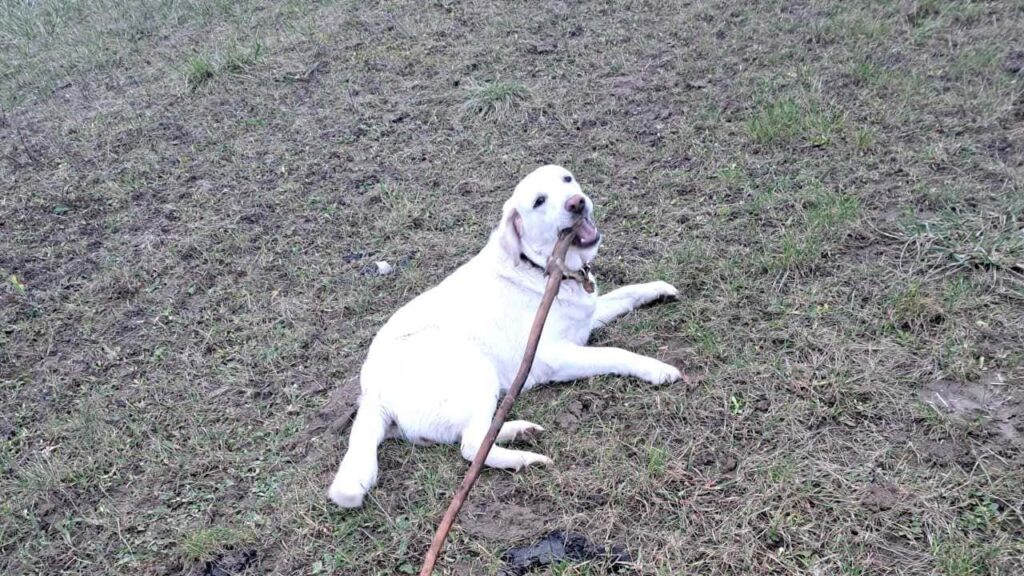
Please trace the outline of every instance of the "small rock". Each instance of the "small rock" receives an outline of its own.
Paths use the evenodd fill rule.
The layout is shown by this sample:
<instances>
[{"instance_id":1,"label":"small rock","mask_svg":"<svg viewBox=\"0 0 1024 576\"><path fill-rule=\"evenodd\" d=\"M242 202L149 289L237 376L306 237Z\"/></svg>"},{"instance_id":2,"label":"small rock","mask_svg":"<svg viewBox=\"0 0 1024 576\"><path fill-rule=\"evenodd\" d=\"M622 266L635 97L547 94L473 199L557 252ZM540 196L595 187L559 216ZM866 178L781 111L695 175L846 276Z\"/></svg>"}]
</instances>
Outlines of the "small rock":
<instances>
[{"instance_id":1,"label":"small rock","mask_svg":"<svg viewBox=\"0 0 1024 576\"><path fill-rule=\"evenodd\" d=\"M584 536L578 533L557 530L550 533L543 538L531 544L512 548L506 551L501 558L504 563L504 574L522 575L547 566L562 564L568 561L596 561L610 564L611 572L618 572L632 562L632 557L623 545L613 544L609 547L591 542Z\"/></svg>"},{"instance_id":2,"label":"small rock","mask_svg":"<svg viewBox=\"0 0 1024 576\"><path fill-rule=\"evenodd\" d=\"M363 258L367 254L360 252L349 252L343 256L343 261L346 263L351 263L359 260Z\"/></svg>"},{"instance_id":3,"label":"small rock","mask_svg":"<svg viewBox=\"0 0 1024 576\"><path fill-rule=\"evenodd\" d=\"M549 54L555 52L557 49L557 44L550 41L539 41L529 44L529 49L532 53L540 55Z\"/></svg>"},{"instance_id":4,"label":"small rock","mask_svg":"<svg viewBox=\"0 0 1024 576\"><path fill-rule=\"evenodd\" d=\"M393 266L386 261L379 261L365 267L361 270L361 274L368 276L385 276L391 274L394 270Z\"/></svg>"}]
</instances>

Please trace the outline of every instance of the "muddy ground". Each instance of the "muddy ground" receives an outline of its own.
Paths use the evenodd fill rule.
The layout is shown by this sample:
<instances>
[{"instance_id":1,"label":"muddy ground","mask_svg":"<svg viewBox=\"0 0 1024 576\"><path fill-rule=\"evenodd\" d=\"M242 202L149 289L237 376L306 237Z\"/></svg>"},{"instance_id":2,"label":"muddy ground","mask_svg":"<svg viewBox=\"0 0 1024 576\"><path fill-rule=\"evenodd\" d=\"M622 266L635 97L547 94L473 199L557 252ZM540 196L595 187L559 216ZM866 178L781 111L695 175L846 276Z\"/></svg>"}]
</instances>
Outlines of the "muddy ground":
<instances>
[{"instance_id":1,"label":"muddy ground","mask_svg":"<svg viewBox=\"0 0 1024 576\"><path fill-rule=\"evenodd\" d=\"M627 550L636 574L1016 574L1024 571L1024 304L1024 3L1008 2L586 2L163 2L156 0L50 1L0 4L0 572L7 574L414 574L437 520L467 467L455 448L385 443L379 485L360 511L340 511L323 494L345 445L343 426L358 368L374 331L398 306L448 274L480 248L514 182L540 163L566 164L596 201L605 242L595 268L603 289L660 277L680 287L682 299L639 311L596 335L594 341L657 356L685 368L693 383L654 388L628 378L596 378L524 396L514 412L549 429L536 445L556 466L514 474L486 471L442 556L439 574L497 574L506 550L560 529ZM601 563L569 561L534 573L599 574ZM377 259L397 265L390 277L365 273Z\"/></svg>"}]
</instances>

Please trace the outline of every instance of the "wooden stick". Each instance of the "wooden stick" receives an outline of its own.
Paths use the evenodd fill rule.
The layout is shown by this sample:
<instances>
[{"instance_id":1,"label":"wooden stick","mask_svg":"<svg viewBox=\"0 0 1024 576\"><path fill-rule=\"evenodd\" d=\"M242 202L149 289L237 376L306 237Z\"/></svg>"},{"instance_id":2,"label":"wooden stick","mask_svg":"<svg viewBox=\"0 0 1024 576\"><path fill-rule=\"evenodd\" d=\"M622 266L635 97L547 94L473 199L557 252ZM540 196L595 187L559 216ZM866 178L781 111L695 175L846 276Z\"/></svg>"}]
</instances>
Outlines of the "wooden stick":
<instances>
[{"instance_id":1,"label":"wooden stick","mask_svg":"<svg viewBox=\"0 0 1024 576\"><path fill-rule=\"evenodd\" d=\"M442 519L426 554L419 575L424 576L431 575L444 542L469 492L475 483L502 426L506 419L530 372L544 325L563 278L564 260L568 249L576 235L577 225L561 234L547 263L546 271L547 279L546 288L533 322L522 361L515 378L494 416L492 422L464 479Z\"/></svg>"}]
</instances>

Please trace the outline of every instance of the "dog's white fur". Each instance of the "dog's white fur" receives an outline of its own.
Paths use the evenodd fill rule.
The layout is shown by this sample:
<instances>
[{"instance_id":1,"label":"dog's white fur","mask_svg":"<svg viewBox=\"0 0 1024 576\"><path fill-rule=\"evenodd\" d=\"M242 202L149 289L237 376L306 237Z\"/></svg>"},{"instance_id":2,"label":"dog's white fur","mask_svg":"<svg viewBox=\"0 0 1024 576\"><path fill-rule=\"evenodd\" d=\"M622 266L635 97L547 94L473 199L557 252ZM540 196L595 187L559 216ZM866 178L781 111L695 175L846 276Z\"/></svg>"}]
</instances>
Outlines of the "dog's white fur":
<instances>
[{"instance_id":1,"label":"dog's white fur","mask_svg":"<svg viewBox=\"0 0 1024 576\"><path fill-rule=\"evenodd\" d=\"M472 461L488 429L500 394L508 389L522 359L531 325L545 288L543 272L522 259L522 255L543 266L552 251L559 232L573 224L567 201L583 192L573 176L562 167L550 165L539 168L524 178L504 205L502 218L481 252L439 284L401 307L375 336L362 369L360 406L351 430L349 446L328 493L330 498L341 507L358 507L378 477L377 448L384 438L401 436L415 443L460 443L463 457ZM605 374L629 375L657 384L675 381L682 376L676 368L661 361L616 348L586 347L591 331L648 302L678 294L673 286L660 281L622 287L602 296L587 293L575 280L565 280L547 319L535 361L523 390L541 383L572 380ZM544 455L494 445L485 461L487 466L516 470L532 464L551 464ZM500 429L499 444L539 433L544 428L526 421L509 421ZM579 270L596 255L599 238L590 247L572 246L565 261L570 269ZM592 214L593 202L584 195L586 215ZM547 200L534 207L541 194Z\"/></svg>"}]
</instances>

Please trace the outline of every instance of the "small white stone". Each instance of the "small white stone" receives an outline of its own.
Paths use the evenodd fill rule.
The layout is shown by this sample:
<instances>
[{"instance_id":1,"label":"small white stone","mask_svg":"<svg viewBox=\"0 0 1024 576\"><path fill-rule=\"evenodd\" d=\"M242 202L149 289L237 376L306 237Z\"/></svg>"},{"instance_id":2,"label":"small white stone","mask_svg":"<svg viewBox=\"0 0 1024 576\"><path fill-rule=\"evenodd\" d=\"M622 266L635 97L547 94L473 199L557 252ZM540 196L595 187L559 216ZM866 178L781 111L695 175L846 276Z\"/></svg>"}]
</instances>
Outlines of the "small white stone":
<instances>
[{"instance_id":1,"label":"small white stone","mask_svg":"<svg viewBox=\"0 0 1024 576\"><path fill-rule=\"evenodd\" d=\"M393 272L393 266L386 261L379 261L374 263L376 267L378 275L383 276L388 275Z\"/></svg>"}]
</instances>

